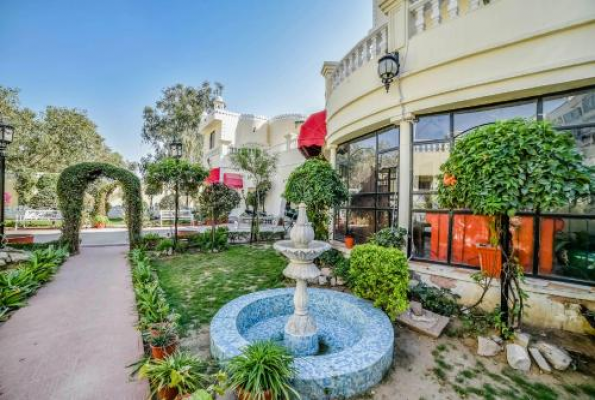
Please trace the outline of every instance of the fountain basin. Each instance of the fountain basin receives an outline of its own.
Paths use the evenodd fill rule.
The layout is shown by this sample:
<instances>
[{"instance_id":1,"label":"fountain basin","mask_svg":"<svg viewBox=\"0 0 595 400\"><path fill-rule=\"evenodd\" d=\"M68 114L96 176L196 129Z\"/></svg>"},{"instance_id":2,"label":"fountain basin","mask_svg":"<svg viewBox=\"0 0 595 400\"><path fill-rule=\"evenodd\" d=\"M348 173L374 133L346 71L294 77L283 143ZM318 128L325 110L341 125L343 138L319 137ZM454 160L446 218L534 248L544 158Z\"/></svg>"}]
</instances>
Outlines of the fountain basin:
<instances>
[{"instance_id":1,"label":"fountain basin","mask_svg":"<svg viewBox=\"0 0 595 400\"><path fill-rule=\"evenodd\" d=\"M308 311L316 319L320 348L318 355L295 358L296 375L293 384L304 400L349 397L365 392L378 383L392 364L394 347L394 334L393 325L385 314L369 302L348 294L323 289L307 289L309 300ZM254 293L238 298L227 304L216 314L211 323L211 354L223 364L231 358L240 354L243 348L252 342L260 340L272 340L283 344L285 324L294 311L293 298L295 289L273 289Z\"/></svg>"}]
</instances>

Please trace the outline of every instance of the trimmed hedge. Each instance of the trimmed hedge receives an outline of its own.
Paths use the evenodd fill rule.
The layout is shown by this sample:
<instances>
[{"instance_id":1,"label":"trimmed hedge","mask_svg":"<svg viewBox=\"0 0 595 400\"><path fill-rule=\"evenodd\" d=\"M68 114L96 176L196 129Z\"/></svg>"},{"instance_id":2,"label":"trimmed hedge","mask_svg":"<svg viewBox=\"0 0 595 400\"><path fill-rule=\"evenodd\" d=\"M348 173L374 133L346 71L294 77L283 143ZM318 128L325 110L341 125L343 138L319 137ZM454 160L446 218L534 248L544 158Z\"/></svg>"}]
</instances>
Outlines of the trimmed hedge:
<instances>
[{"instance_id":1,"label":"trimmed hedge","mask_svg":"<svg viewBox=\"0 0 595 400\"><path fill-rule=\"evenodd\" d=\"M85 162L66 168L60 175L57 186L59 206L63 216L62 241L67 244L73 253L79 253L79 235L82 217L84 193L90 183L103 176L120 182L123 189L126 220L128 226L130 247L134 248L141 243L142 217L142 209L141 186L140 180L130 171L107 163L91 162Z\"/></svg>"},{"instance_id":2,"label":"trimmed hedge","mask_svg":"<svg viewBox=\"0 0 595 400\"><path fill-rule=\"evenodd\" d=\"M351 253L349 274L352 284L353 293L365 299L373 300L375 306L383 308L393 320L408 307L408 300L407 295L409 276L407 259L403 252L394 248L388 248L370 244L355 246Z\"/></svg>"}]
</instances>

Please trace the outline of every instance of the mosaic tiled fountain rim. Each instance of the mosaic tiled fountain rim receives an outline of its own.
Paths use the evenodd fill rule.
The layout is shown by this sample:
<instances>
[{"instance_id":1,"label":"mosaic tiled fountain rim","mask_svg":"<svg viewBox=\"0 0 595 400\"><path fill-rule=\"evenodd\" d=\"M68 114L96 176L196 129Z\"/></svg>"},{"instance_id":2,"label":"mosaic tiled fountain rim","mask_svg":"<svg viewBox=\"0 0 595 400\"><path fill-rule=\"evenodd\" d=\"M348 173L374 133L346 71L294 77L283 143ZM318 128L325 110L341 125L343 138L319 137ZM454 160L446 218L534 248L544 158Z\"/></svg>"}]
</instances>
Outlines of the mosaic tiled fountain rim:
<instances>
[{"instance_id":1,"label":"mosaic tiled fountain rim","mask_svg":"<svg viewBox=\"0 0 595 400\"><path fill-rule=\"evenodd\" d=\"M307 388L309 382L322 390L322 386L334 387L334 393L350 396L365 391L378 382L392 363L394 344L394 334L393 325L385 314L367 301L348 294L328 290L308 288L308 294L313 309L317 304L335 304L349 309L353 307L359 312L352 314L364 319L354 325L354 333L361 337L354 345L332 354L295 358L295 366L297 370L296 386L314 396L317 388ZM246 326L267 318L275 317L279 310L275 307L266 307L266 299L273 301L279 297L287 297L290 303L295 289L275 289L258 292L240 297L225 305L211 321L211 350L213 357L224 363L231 358L240 354L242 349L250 343L242 336L241 330L245 330ZM243 310L256 302L261 304L254 316L254 321L246 321L246 315ZM306 393L306 398L311 397ZM240 324L238 328L238 317Z\"/></svg>"}]
</instances>

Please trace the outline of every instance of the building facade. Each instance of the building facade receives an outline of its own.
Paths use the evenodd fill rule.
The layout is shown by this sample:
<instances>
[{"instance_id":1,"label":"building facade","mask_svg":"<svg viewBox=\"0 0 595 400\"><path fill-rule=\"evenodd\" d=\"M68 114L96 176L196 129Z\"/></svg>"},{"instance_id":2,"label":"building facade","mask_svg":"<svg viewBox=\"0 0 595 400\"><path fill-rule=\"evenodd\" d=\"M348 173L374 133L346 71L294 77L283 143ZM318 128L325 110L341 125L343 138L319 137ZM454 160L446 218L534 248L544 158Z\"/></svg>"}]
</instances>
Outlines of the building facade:
<instances>
[{"instance_id":1,"label":"building facade","mask_svg":"<svg viewBox=\"0 0 595 400\"><path fill-rule=\"evenodd\" d=\"M229 156L237 149L244 147L257 148L276 154L278 159L277 168L271 183L271 188L266 197L264 206L267 213L278 216L283 216L285 209L285 202L281 195L284 191L285 183L289 175L295 168L303 163L304 158L297 147L297 140L301 124L305 121L305 116L300 114L285 114L270 118L248 114L239 113L228 110L223 100L220 96L215 102L213 109L204 116L199 130L203 136L203 164L211 170L211 180L230 183L234 187L247 191L254 190L254 185L247 175L233 167Z\"/></svg>"},{"instance_id":2,"label":"building facade","mask_svg":"<svg viewBox=\"0 0 595 400\"><path fill-rule=\"evenodd\" d=\"M470 274L480 266L475 244L488 242L489 232L487 219L464 210L442 210L436 202L437 176L455 141L473 128L500 120L518 117L550 121L558 128L572 132L587 163L595 164L595 45L595 1L583 0L373 0L374 27L341 61L324 63L322 70L326 83L327 136L325 146L331 160L349 188L352 197L334 216L333 236L340 240L349 229L360 243L380 228L399 225L410 232L408 251L413 270L433 284L451 288L467 301L475 300L478 289L471 283ZM522 213L516 219L515 246L527 276L532 305L528 312L533 323L582 332L595 332L581 315L585 308L595 310L595 206L591 200L546 214ZM377 59L387 52L399 52L400 72L387 93L377 74ZM498 302L498 291L496 287L485 306Z\"/></svg>"}]
</instances>

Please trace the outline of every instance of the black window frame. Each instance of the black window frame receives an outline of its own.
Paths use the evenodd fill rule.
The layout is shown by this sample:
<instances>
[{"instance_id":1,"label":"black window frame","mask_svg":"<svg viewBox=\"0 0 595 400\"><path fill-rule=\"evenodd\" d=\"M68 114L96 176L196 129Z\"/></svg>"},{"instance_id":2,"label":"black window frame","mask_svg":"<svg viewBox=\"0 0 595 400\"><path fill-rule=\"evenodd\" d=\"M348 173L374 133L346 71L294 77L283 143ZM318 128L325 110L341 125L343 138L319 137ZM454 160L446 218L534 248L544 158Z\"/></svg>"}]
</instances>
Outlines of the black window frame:
<instances>
[{"instance_id":1,"label":"black window frame","mask_svg":"<svg viewBox=\"0 0 595 400\"><path fill-rule=\"evenodd\" d=\"M469 215L474 214L469 210L429 209L413 208L414 196L422 194L436 194L436 191L413 191L415 145L449 143L451 150L457 138L464 134L464 132L456 133L454 129L454 115L457 113L498 107L533 101L535 101L536 109L535 117L537 121L544 121L544 101L549 98L573 94L577 95L595 90L595 85L581 88L549 93L538 96L520 98L508 101L425 114L419 114L417 118L439 115L450 114L450 133L449 137L442 139L415 141L415 123L410 133L411 146L410 153L411 158L409 195L410 195L409 217L408 226L412 233L414 214L448 214L448 233L447 256L445 261L419 257L412 253L412 237L410 233L407 248L408 256L412 261L427 262L477 271L477 267L459 263L452 262L452 250L453 220L455 215ZM540 274L539 255L541 229L541 221L543 217L554 217L575 220L585 220L589 223L595 223L595 212L582 214L558 212L519 212L517 216L531 216L533 220L532 264L530 273L524 273L528 277L576 284L588 286L595 286L595 281L584 280L550 274ZM587 123L568 125L553 125L557 129L563 131L571 131L583 128L595 128L595 121Z\"/></svg>"},{"instance_id":2,"label":"black window frame","mask_svg":"<svg viewBox=\"0 0 595 400\"><path fill-rule=\"evenodd\" d=\"M374 221L373 232L379 231L378 217L379 213L388 212L390 221L389 225L397 226L398 222L399 171L400 169L400 127L397 125L388 125L346 142L340 143L338 147L352 144L367 138L375 137L374 191L370 192L362 192L355 194L351 194L347 204L335 208L334 213L333 234L333 238L337 240L344 239L346 231L350 229L349 225L350 215L351 211L368 211L373 213L374 217ZM397 161L395 179L395 191L379 192L379 161L382 155L390 153L396 151L399 162ZM397 136L397 146L379 150L379 136L384 133L395 129ZM373 197L374 201L374 206L366 207L351 207L351 198ZM389 196L389 202L392 195L395 207L382 207L379 203L382 196ZM344 210L345 212L345 220L343 232L338 231L337 221L339 213ZM367 238L356 236L356 242L365 242ZM351 175L349 169L347 171L346 181L349 183Z\"/></svg>"}]
</instances>

